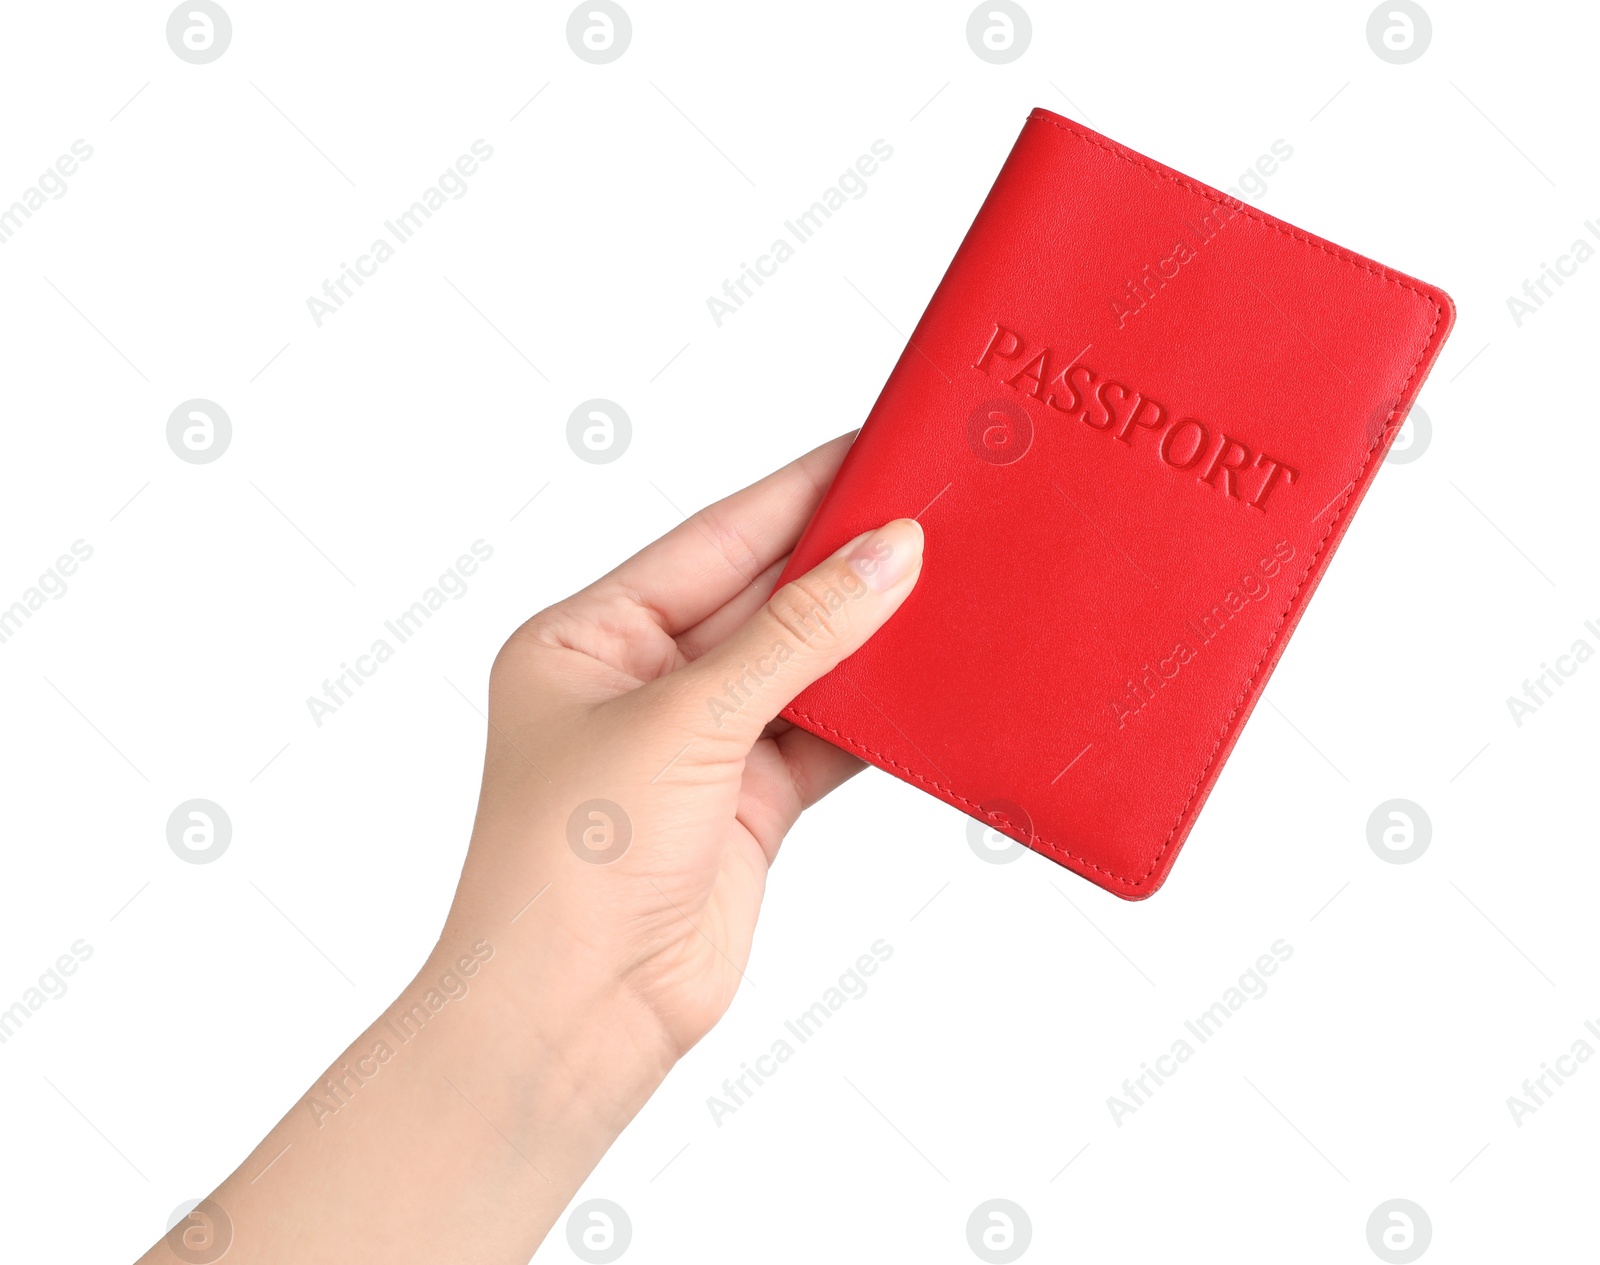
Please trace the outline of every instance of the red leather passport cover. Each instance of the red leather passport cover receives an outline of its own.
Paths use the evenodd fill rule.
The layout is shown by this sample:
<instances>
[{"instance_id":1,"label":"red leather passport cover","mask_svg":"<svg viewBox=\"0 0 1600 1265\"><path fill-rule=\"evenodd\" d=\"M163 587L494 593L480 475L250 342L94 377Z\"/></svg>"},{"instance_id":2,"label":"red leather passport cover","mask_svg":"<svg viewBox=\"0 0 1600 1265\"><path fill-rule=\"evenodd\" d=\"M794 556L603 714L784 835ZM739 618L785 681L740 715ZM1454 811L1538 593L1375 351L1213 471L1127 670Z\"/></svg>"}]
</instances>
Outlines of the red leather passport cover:
<instances>
[{"instance_id":1,"label":"red leather passport cover","mask_svg":"<svg viewBox=\"0 0 1600 1265\"><path fill-rule=\"evenodd\" d=\"M871 642L786 708L785 718L902 778L1122 897L1138 900L1159 888L1454 321L1445 293L1287 224L1042 108L1033 112L788 566L785 580L808 569L847 540L896 516L918 517L926 536L923 574L905 605Z\"/></svg>"}]
</instances>

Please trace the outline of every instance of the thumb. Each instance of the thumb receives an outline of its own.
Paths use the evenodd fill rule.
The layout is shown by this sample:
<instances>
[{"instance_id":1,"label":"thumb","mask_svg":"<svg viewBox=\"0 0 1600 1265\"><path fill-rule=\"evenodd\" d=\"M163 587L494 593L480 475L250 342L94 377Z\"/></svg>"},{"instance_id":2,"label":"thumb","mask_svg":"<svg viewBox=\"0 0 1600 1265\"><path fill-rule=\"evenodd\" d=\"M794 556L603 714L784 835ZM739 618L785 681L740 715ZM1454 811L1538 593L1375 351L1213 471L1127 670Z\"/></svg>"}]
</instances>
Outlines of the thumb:
<instances>
[{"instance_id":1,"label":"thumb","mask_svg":"<svg viewBox=\"0 0 1600 1265\"><path fill-rule=\"evenodd\" d=\"M675 686L699 711L690 711L696 730L748 746L795 696L862 646L895 612L914 587L922 566L923 532L916 520L901 518L854 539L809 572L785 584L737 631L673 677Z\"/></svg>"}]
</instances>

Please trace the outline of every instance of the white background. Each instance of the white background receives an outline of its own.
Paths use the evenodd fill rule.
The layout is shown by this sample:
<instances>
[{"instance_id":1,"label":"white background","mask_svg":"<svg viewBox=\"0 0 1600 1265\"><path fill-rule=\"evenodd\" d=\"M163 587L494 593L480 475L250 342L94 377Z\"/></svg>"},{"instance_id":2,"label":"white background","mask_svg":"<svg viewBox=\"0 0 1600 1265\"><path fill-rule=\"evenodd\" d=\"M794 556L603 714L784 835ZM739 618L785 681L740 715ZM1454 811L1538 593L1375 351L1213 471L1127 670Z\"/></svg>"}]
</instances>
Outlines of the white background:
<instances>
[{"instance_id":1,"label":"white background","mask_svg":"<svg viewBox=\"0 0 1600 1265\"><path fill-rule=\"evenodd\" d=\"M613 65L587 65L566 44L566 5L230 3L232 46L211 65L187 65L165 43L165 4L8 5L0 38L0 207L82 137L95 153L0 251L0 607L18 599L75 539L94 555L0 650L0 759L6 795L0 1008L81 938L94 955L0 1050L6 1259L129 1260L224 1175L413 973L438 929L467 840L482 750L481 703L491 656L511 629L703 505L861 421L1028 113L1043 104L1223 189L1281 137L1294 151L1255 202L1285 219L1447 289L1460 321L1420 399L1434 433L1420 460L1384 467L1163 892L1127 905L1035 856L996 866L973 855L960 814L873 770L796 827L773 879L744 992L603 1161L581 1195L618 1201L634 1223L630 1261L969 1260L967 1214L993 1196L1028 1210L1034 1260L1365 1261L1371 1210L1399 1196L1427 1210L1437 1261L1567 1260L1590 1247L1600 1064L1589 1064L1518 1128L1505 1100L1600 1019L1594 928L1594 663L1519 728L1504 701L1600 619L1592 546L1596 443L1592 376L1600 262L1590 262L1519 328L1505 302L1600 217L1593 138L1593 8L1431 3L1432 46L1409 66L1375 57L1360 4L1029 4L1033 44L1014 64L986 65L966 45L967 4L632 4L633 44ZM305 703L477 538L495 554L453 603L319 729ZM1278 938L1295 950L1270 987L1120 1127L1106 1102ZM880 937L894 954L857 999L719 1128L706 1101ZM494 158L321 329L305 302L480 137ZM705 302L880 137L893 159L721 329ZM617 400L633 418L633 445L614 465L583 464L565 444L567 414L591 396ZM166 445L167 414L195 396L228 410L233 443L214 465L186 465ZM225 806L234 838L218 862L188 865L166 846L167 814L194 796ZM1367 816L1393 796L1424 806L1434 840L1416 863L1387 865L1367 846ZM559 1226L537 1259L572 1259Z\"/></svg>"}]
</instances>

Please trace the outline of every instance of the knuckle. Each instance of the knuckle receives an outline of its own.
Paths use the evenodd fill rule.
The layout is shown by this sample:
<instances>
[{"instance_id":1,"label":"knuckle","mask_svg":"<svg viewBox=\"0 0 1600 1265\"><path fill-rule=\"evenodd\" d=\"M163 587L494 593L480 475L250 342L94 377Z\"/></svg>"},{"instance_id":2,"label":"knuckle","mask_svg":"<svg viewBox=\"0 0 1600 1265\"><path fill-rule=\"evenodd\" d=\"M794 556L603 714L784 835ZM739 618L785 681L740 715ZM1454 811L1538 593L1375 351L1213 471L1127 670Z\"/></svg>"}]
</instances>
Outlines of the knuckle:
<instances>
[{"instance_id":1,"label":"knuckle","mask_svg":"<svg viewBox=\"0 0 1600 1265\"><path fill-rule=\"evenodd\" d=\"M507 651L521 646L536 647L554 647L563 643L564 637L572 622L568 612L560 605L554 605L540 611L529 618L512 633L505 644Z\"/></svg>"},{"instance_id":2,"label":"knuckle","mask_svg":"<svg viewBox=\"0 0 1600 1265\"><path fill-rule=\"evenodd\" d=\"M756 576L764 569L760 556L738 524L727 517L718 506L712 505L697 511L691 519L719 553L742 575L748 577Z\"/></svg>"},{"instance_id":3,"label":"knuckle","mask_svg":"<svg viewBox=\"0 0 1600 1265\"><path fill-rule=\"evenodd\" d=\"M845 625L843 598L836 585L813 573L790 582L775 593L768 606L769 612L789 637L801 647L825 653L838 644Z\"/></svg>"},{"instance_id":4,"label":"knuckle","mask_svg":"<svg viewBox=\"0 0 1600 1265\"><path fill-rule=\"evenodd\" d=\"M528 656L523 640L526 635L525 626L513 632L502 645L492 661L488 681L488 689L491 700L503 697L517 685L525 673Z\"/></svg>"},{"instance_id":5,"label":"knuckle","mask_svg":"<svg viewBox=\"0 0 1600 1265\"><path fill-rule=\"evenodd\" d=\"M548 648L561 644L566 620L561 607L551 607L531 617L510 633L496 654L491 666L490 681L491 690L517 679L526 671L531 659L542 648Z\"/></svg>"}]
</instances>

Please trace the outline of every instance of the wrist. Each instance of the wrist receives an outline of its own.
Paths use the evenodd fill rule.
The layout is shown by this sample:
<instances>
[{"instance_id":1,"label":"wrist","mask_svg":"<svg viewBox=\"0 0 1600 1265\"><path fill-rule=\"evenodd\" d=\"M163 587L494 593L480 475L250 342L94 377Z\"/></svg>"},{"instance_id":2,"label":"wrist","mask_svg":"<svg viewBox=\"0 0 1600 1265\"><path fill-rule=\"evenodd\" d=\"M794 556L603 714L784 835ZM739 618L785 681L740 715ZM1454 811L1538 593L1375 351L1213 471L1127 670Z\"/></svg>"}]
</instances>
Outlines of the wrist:
<instances>
[{"instance_id":1,"label":"wrist","mask_svg":"<svg viewBox=\"0 0 1600 1265\"><path fill-rule=\"evenodd\" d=\"M419 1003L425 1011L446 999L456 1018L442 1033L435 1058L444 1073L458 1068L457 1084L468 1094L468 1078L490 1094L512 1122L523 1121L541 1151L558 1136L575 1155L591 1150L596 1160L664 1079L677 1059L653 1014L640 1004L616 973L604 969L544 920L530 928L503 925L501 932L476 937L449 926L415 979L379 1022L398 1021L404 1029L415 1024ZM541 1162L540 1167L554 1181L557 1175Z\"/></svg>"}]
</instances>

